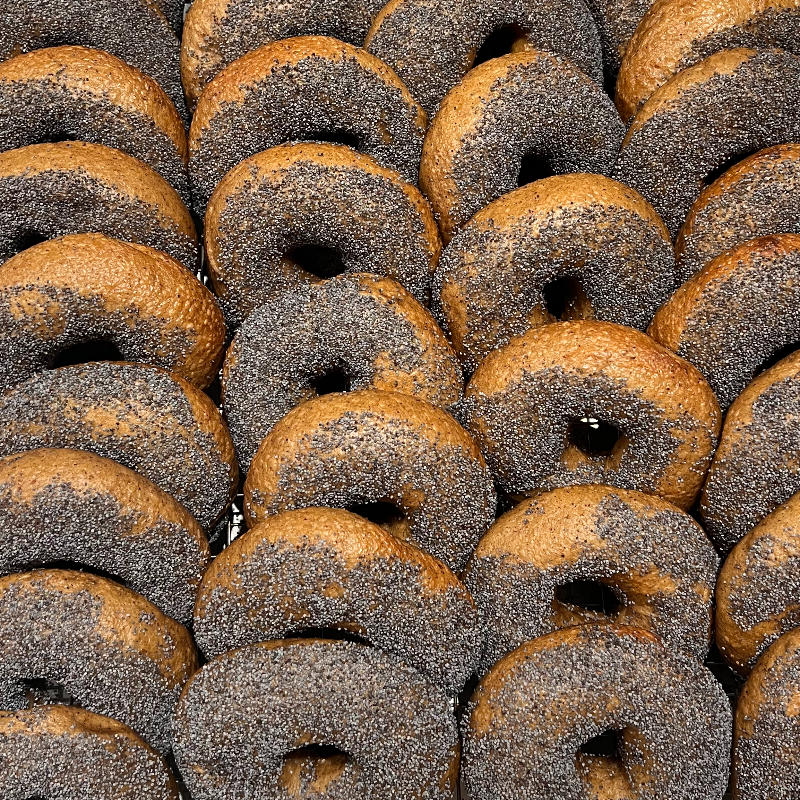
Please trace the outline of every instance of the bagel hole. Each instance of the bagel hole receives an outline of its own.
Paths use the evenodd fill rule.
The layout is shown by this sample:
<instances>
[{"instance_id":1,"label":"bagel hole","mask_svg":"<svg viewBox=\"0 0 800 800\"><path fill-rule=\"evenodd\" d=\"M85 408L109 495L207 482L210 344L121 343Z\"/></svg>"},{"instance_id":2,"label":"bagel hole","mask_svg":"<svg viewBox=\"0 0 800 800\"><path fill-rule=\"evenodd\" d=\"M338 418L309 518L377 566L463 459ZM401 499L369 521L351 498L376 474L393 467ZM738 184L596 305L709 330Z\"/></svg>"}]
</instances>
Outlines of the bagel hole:
<instances>
[{"instance_id":1,"label":"bagel hole","mask_svg":"<svg viewBox=\"0 0 800 800\"><path fill-rule=\"evenodd\" d=\"M342 260L341 255L337 249L318 245L309 244L297 247L287 253L285 257L300 269L322 279L332 278L345 272L346 268Z\"/></svg>"},{"instance_id":2,"label":"bagel hole","mask_svg":"<svg viewBox=\"0 0 800 800\"><path fill-rule=\"evenodd\" d=\"M617 613L622 605L619 598L610 587L599 581L578 580L558 586L555 591L556 600L561 603L612 616Z\"/></svg>"},{"instance_id":3,"label":"bagel hole","mask_svg":"<svg viewBox=\"0 0 800 800\"><path fill-rule=\"evenodd\" d=\"M341 628L329 627L306 627L287 634L285 638L290 639L320 639L332 641L345 641L364 646L372 647L371 643L367 639L352 631Z\"/></svg>"},{"instance_id":4,"label":"bagel hole","mask_svg":"<svg viewBox=\"0 0 800 800\"><path fill-rule=\"evenodd\" d=\"M405 523L405 514L392 503L387 501L376 501L373 502L353 504L347 507L347 510L364 518L378 525L389 533L393 533Z\"/></svg>"},{"instance_id":5,"label":"bagel hole","mask_svg":"<svg viewBox=\"0 0 800 800\"><path fill-rule=\"evenodd\" d=\"M779 348L761 363L755 372L753 378L774 366L782 360L800 349L800 342L792 342Z\"/></svg>"},{"instance_id":6,"label":"bagel hole","mask_svg":"<svg viewBox=\"0 0 800 800\"><path fill-rule=\"evenodd\" d=\"M360 149L360 141L357 135L349 131L342 129L329 129L315 132L305 137L301 137L300 141L312 141L343 145L356 150Z\"/></svg>"},{"instance_id":7,"label":"bagel hole","mask_svg":"<svg viewBox=\"0 0 800 800\"><path fill-rule=\"evenodd\" d=\"M53 131L46 134L39 139L39 143L56 143L72 141L79 141L79 139L76 135L68 133L64 131Z\"/></svg>"},{"instance_id":8,"label":"bagel hole","mask_svg":"<svg viewBox=\"0 0 800 800\"><path fill-rule=\"evenodd\" d=\"M617 759L621 759L621 754L620 739L621 731L616 729L609 729L585 741L579 748L580 753L587 756L603 757Z\"/></svg>"},{"instance_id":9,"label":"bagel hole","mask_svg":"<svg viewBox=\"0 0 800 800\"><path fill-rule=\"evenodd\" d=\"M548 157L537 152L533 152L524 155L520 164L520 168L517 179L517 186L520 187L551 176L555 174Z\"/></svg>"},{"instance_id":10,"label":"bagel hole","mask_svg":"<svg viewBox=\"0 0 800 800\"><path fill-rule=\"evenodd\" d=\"M289 790L289 796L301 796L301 784L304 777L311 782L309 788L316 797L320 792L324 793L329 784L338 779L353 760L350 754L334 745L311 743L294 749L284 754L282 771L279 783Z\"/></svg>"},{"instance_id":11,"label":"bagel hole","mask_svg":"<svg viewBox=\"0 0 800 800\"><path fill-rule=\"evenodd\" d=\"M41 705L63 705L76 706L80 705L62 684L40 677L24 678L20 681L29 708Z\"/></svg>"},{"instance_id":12,"label":"bagel hole","mask_svg":"<svg viewBox=\"0 0 800 800\"><path fill-rule=\"evenodd\" d=\"M350 379L346 372L339 366L335 366L326 370L311 380L311 386L318 396L335 393L341 393L350 391Z\"/></svg>"},{"instance_id":13,"label":"bagel hole","mask_svg":"<svg viewBox=\"0 0 800 800\"><path fill-rule=\"evenodd\" d=\"M568 431L568 439L576 448L586 455L593 458L608 457L613 451L615 446L621 437L621 433L616 427L593 416L587 415L571 421Z\"/></svg>"},{"instance_id":14,"label":"bagel hole","mask_svg":"<svg viewBox=\"0 0 800 800\"><path fill-rule=\"evenodd\" d=\"M104 361L123 361L124 357L114 343L99 339L77 343L66 348L56 355L52 363L52 367L56 368L93 362Z\"/></svg>"},{"instance_id":15,"label":"bagel hole","mask_svg":"<svg viewBox=\"0 0 800 800\"><path fill-rule=\"evenodd\" d=\"M27 572L44 569L49 569L64 570L84 573L93 575L113 582L126 587L128 586L127 582L122 578L117 575L83 563L66 560L52 560L54 561L30 562L15 565L15 572Z\"/></svg>"},{"instance_id":16,"label":"bagel hole","mask_svg":"<svg viewBox=\"0 0 800 800\"><path fill-rule=\"evenodd\" d=\"M472 66L475 67L492 59L506 55L514 52L515 44L522 39L526 39L526 32L517 24L508 24L498 28L488 35L477 51Z\"/></svg>"},{"instance_id":17,"label":"bagel hole","mask_svg":"<svg viewBox=\"0 0 800 800\"><path fill-rule=\"evenodd\" d=\"M585 299L585 295L579 282L572 277L564 276L545 285L542 291L545 309L557 320L575 319L575 313Z\"/></svg>"},{"instance_id":18,"label":"bagel hole","mask_svg":"<svg viewBox=\"0 0 800 800\"><path fill-rule=\"evenodd\" d=\"M24 251L44 242L49 241L49 237L34 230L25 230L16 237L15 245L15 249L17 253Z\"/></svg>"},{"instance_id":19,"label":"bagel hole","mask_svg":"<svg viewBox=\"0 0 800 800\"><path fill-rule=\"evenodd\" d=\"M741 153L735 154L724 161L710 172L708 174L704 180L704 185L708 186L713 183L732 167L744 160L757 151L749 151Z\"/></svg>"}]
</instances>

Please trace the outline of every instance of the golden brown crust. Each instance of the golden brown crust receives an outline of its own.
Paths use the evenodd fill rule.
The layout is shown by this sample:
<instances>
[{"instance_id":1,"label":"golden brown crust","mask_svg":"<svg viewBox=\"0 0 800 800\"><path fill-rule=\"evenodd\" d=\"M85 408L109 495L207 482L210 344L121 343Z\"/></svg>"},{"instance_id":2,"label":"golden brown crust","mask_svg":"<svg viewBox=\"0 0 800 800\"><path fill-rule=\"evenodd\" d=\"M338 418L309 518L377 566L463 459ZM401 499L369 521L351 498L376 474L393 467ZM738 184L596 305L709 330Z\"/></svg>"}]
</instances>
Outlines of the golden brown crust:
<instances>
[{"instance_id":1,"label":"golden brown crust","mask_svg":"<svg viewBox=\"0 0 800 800\"><path fill-rule=\"evenodd\" d=\"M10 313L28 336L41 337L43 349L47 349L47 340L58 337L71 322L81 326L80 312L70 309L78 295L93 304L89 317L109 315L122 319L130 331L138 325L153 325L142 352L122 352L123 357L163 367L205 389L215 378L223 355L226 332L223 316L211 293L179 263L166 254L143 245L129 244L97 234L79 234L45 242L18 254L0 267L0 293L8 296ZM24 380L28 375L15 372L14 383ZM10 357L15 351L14 342L7 338ZM172 344L177 338L182 342L177 348Z\"/></svg>"},{"instance_id":2,"label":"golden brown crust","mask_svg":"<svg viewBox=\"0 0 800 800\"><path fill-rule=\"evenodd\" d=\"M20 82L32 80L49 80L73 93L90 94L98 99L109 101L127 111L135 112L153 120L155 124L174 144L184 163L188 162L188 147L184 125L173 104L155 80L107 52L80 46L66 45L30 51L0 63L0 82Z\"/></svg>"},{"instance_id":3,"label":"golden brown crust","mask_svg":"<svg viewBox=\"0 0 800 800\"><path fill-rule=\"evenodd\" d=\"M616 105L624 122L628 123L645 101L661 86L686 67L685 61L702 40L723 35L731 30L742 26L767 11L777 14L798 9L798 0L737 0L733 2L721 2L717 0L656 0L639 25L626 50L616 84Z\"/></svg>"},{"instance_id":4,"label":"golden brown crust","mask_svg":"<svg viewBox=\"0 0 800 800\"><path fill-rule=\"evenodd\" d=\"M0 154L0 178L11 176L28 176L52 170L83 172L96 177L117 188L120 193L135 198L152 209L156 209L165 227L175 228L179 233L195 241L197 237L194 223L188 210L174 189L155 172L141 162L117 150L95 144L80 142L63 142L61 143L32 145Z\"/></svg>"}]
</instances>

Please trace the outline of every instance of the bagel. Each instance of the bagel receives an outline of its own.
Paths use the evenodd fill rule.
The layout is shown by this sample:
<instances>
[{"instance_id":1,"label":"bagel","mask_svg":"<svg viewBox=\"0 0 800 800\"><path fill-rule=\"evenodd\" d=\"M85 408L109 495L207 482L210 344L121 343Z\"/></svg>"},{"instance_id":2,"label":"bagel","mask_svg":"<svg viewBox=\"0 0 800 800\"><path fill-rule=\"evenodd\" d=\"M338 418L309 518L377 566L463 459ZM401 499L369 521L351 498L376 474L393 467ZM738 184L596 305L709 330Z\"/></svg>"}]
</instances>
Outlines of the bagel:
<instances>
[{"instance_id":1,"label":"bagel","mask_svg":"<svg viewBox=\"0 0 800 800\"><path fill-rule=\"evenodd\" d=\"M188 119L180 79L180 42L163 11L167 11L174 23L183 9L180 0L42 0L35 3L0 0L0 62L29 51L63 45L77 45L106 51L159 82L184 120Z\"/></svg>"},{"instance_id":2,"label":"bagel","mask_svg":"<svg viewBox=\"0 0 800 800\"><path fill-rule=\"evenodd\" d=\"M161 753L168 751L171 744L171 715L183 685L197 667L195 648L188 632L139 595L113 582L90 574L60 570L43 570L0 577L0 708L10 710L25 709L27 702L46 702L47 691L56 686L86 710L109 716L127 725Z\"/></svg>"},{"instance_id":3,"label":"bagel","mask_svg":"<svg viewBox=\"0 0 800 800\"><path fill-rule=\"evenodd\" d=\"M203 213L213 190L226 173L243 160L270 147L292 140L320 139L352 144L355 148L373 157L381 166L396 170L406 180L416 184L427 116L389 66L361 49L329 37L301 36L272 43L245 55L220 72L203 92L192 121L189 142L189 172L196 212Z\"/></svg>"},{"instance_id":4,"label":"bagel","mask_svg":"<svg viewBox=\"0 0 800 800\"><path fill-rule=\"evenodd\" d=\"M32 145L0 153L0 264L35 243L65 235L87 232L100 233L113 238L148 246L165 252L194 272L198 254L196 231L190 214L173 188L159 175L142 162L119 151L97 144L77 142Z\"/></svg>"},{"instance_id":5,"label":"bagel","mask_svg":"<svg viewBox=\"0 0 800 800\"><path fill-rule=\"evenodd\" d=\"M316 143L277 146L251 157L232 169L219 183L209 203L205 219L206 256L210 275L231 326L237 326L255 308L275 301L281 293L303 284L343 272L370 272L390 277L403 284L422 304L429 304L432 277L441 246L435 220L426 200L416 188L369 157L340 146Z\"/></svg>"},{"instance_id":6,"label":"bagel","mask_svg":"<svg viewBox=\"0 0 800 800\"><path fill-rule=\"evenodd\" d=\"M464 412L467 426L487 460L500 490L515 497L569 485L598 483L655 494L685 510L691 507L699 492L716 446L720 425L720 410L711 390L698 370L639 331L606 322L559 322L530 331L484 359L467 387Z\"/></svg>"},{"instance_id":7,"label":"bagel","mask_svg":"<svg viewBox=\"0 0 800 800\"><path fill-rule=\"evenodd\" d=\"M217 800L221 797L322 797L333 800L401 798L411 800L455 800L459 755L458 732L446 695L405 664L379 650L347 642L326 642L310 638L247 646L206 664L186 686L176 710L174 750L177 762L194 800Z\"/></svg>"},{"instance_id":8,"label":"bagel","mask_svg":"<svg viewBox=\"0 0 800 800\"><path fill-rule=\"evenodd\" d=\"M601 85L603 80L602 53L597 29L589 11L580 0L550 0L541 4L527 0L471 0L456 4L443 0L390 0L375 18L365 40L365 48L393 68L432 120L445 94L460 82L474 63L481 47L493 33L512 37L512 52L529 49L551 51L569 61Z\"/></svg>"},{"instance_id":9,"label":"bagel","mask_svg":"<svg viewBox=\"0 0 800 800\"><path fill-rule=\"evenodd\" d=\"M75 800L79 798L92 798L96 800L180 800L178 787L164 760L132 730L118 721L74 707L52 706L39 706L11 713L0 713L0 792L6 800L19 800L30 797L31 793L54 800Z\"/></svg>"},{"instance_id":10,"label":"bagel","mask_svg":"<svg viewBox=\"0 0 800 800\"><path fill-rule=\"evenodd\" d=\"M116 461L139 473L182 504L208 532L230 505L238 480L238 471L229 434L216 407L205 394L180 378L156 367L122 363L97 362L51 370L34 376L0 395L0 457L43 447L85 450Z\"/></svg>"},{"instance_id":11,"label":"bagel","mask_svg":"<svg viewBox=\"0 0 800 800\"><path fill-rule=\"evenodd\" d=\"M336 629L357 634L359 638L402 659L451 695L458 694L474 670L480 650L481 631L477 610L467 590L447 567L421 550L397 539L373 523L349 512L333 509L311 508L274 515L238 538L214 560L199 590L194 616L194 633L199 647L208 659L245 645L319 629Z\"/></svg>"},{"instance_id":12,"label":"bagel","mask_svg":"<svg viewBox=\"0 0 800 800\"><path fill-rule=\"evenodd\" d=\"M747 0L743 2L729 2L718 0L656 0L647 11L626 48L616 84L615 101L623 121L629 123L646 100L661 86L680 71L719 51L736 47L773 48L800 53L800 2L796 0Z\"/></svg>"},{"instance_id":13,"label":"bagel","mask_svg":"<svg viewBox=\"0 0 800 800\"><path fill-rule=\"evenodd\" d=\"M30 52L0 63L0 152L38 143L74 139L105 145L122 151L146 163L176 189L185 203L189 200L187 168L188 148L183 122L161 87L152 79L106 52L79 47L61 46Z\"/></svg>"},{"instance_id":14,"label":"bagel","mask_svg":"<svg viewBox=\"0 0 800 800\"><path fill-rule=\"evenodd\" d=\"M215 379L223 356L226 333L224 318L211 293L184 267L164 253L145 246L125 243L96 234L81 234L48 241L21 252L0 266L0 386L8 387L56 364L68 363L70 353L100 345L109 346L123 359L153 364L169 370L203 389Z\"/></svg>"},{"instance_id":15,"label":"bagel","mask_svg":"<svg viewBox=\"0 0 800 800\"><path fill-rule=\"evenodd\" d=\"M245 54L271 42L307 34L329 36L360 47L372 20L383 4L383 0L328 0L311 4L297 0L278 4L268 0L195 0L187 13L183 30L181 61L181 71L188 104L193 111L202 90L220 71Z\"/></svg>"},{"instance_id":16,"label":"bagel","mask_svg":"<svg viewBox=\"0 0 800 800\"><path fill-rule=\"evenodd\" d=\"M673 800L722 800L728 781L732 722L729 702L712 673L691 658L671 651L649 633L625 626L585 626L562 630L528 642L497 663L478 685L462 724L464 743L462 777L472 800L564 800L568 798L669 798ZM618 759L598 757L580 751L591 739L608 730L617 732L620 755Z\"/></svg>"},{"instance_id":17,"label":"bagel","mask_svg":"<svg viewBox=\"0 0 800 800\"><path fill-rule=\"evenodd\" d=\"M682 71L654 92L636 115L626 135L613 176L638 191L655 207L674 237L706 182L713 182L715 172L751 153L774 145L800 140L800 56L775 50L732 49L719 52Z\"/></svg>"},{"instance_id":18,"label":"bagel","mask_svg":"<svg viewBox=\"0 0 800 800\"><path fill-rule=\"evenodd\" d=\"M587 0L586 4L593 16L598 29L602 49L607 91L613 97L616 78L628 45L638 25L652 4L654 0Z\"/></svg>"},{"instance_id":19,"label":"bagel","mask_svg":"<svg viewBox=\"0 0 800 800\"><path fill-rule=\"evenodd\" d=\"M85 566L110 575L151 602L169 616L182 623L190 622L198 586L210 558L206 537L193 517L175 500L146 479L112 460L79 450L36 449L0 459L0 574L23 571L32 567L63 562Z\"/></svg>"},{"instance_id":20,"label":"bagel","mask_svg":"<svg viewBox=\"0 0 800 800\"><path fill-rule=\"evenodd\" d=\"M720 652L731 666L743 675L747 675L765 650L784 633L800 625L800 605L797 600L800 583L800 494L795 494L785 503L770 513L734 547L724 563L716 589L716 637Z\"/></svg>"},{"instance_id":21,"label":"bagel","mask_svg":"<svg viewBox=\"0 0 800 800\"><path fill-rule=\"evenodd\" d=\"M600 486L573 486L554 490L522 503L501 517L481 540L467 568L464 580L480 610L487 634L480 666L484 672L502 657L525 642L566 627L608 620L650 631L668 647L702 661L708 652L711 634L713 592L720 560L701 528L691 517L661 499L635 492ZM595 612L560 598L559 588L586 581L596 581L611 589L619 602L618 607Z\"/></svg>"},{"instance_id":22,"label":"bagel","mask_svg":"<svg viewBox=\"0 0 800 800\"><path fill-rule=\"evenodd\" d=\"M463 379L457 358L431 316L398 284L386 278L362 273L342 275L320 284L298 286L253 312L236 334L227 355L222 380L224 411L243 471L248 470L257 448L273 426L295 406L324 392L373 388L413 395L443 408L453 408L462 399Z\"/></svg>"},{"instance_id":23,"label":"bagel","mask_svg":"<svg viewBox=\"0 0 800 800\"><path fill-rule=\"evenodd\" d=\"M654 339L690 362L705 376L723 409L727 408L755 376L760 365L775 354L800 340L800 288L796 278L800 265L800 234L783 234L754 239L713 259L697 274L681 287L656 314L648 331Z\"/></svg>"},{"instance_id":24,"label":"bagel","mask_svg":"<svg viewBox=\"0 0 800 800\"><path fill-rule=\"evenodd\" d=\"M613 104L600 87L563 57L536 50L494 58L468 73L463 81L446 95L425 139L420 170L420 186L434 207L445 242L481 208L535 176L580 172L610 174L625 132Z\"/></svg>"},{"instance_id":25,"label":"bagel","mask_svg":"<svg viewBox=\"0 0 800 800\"><path fill-rule=\"evenodd\" d=\"M641 196L619 183L598 175L576 174L546 178L510 192L484 207L456 234L442 254L435 276L433 310L445 320L445 329L468 373L472 373L486 355L533 327L561 319L601 319L644 329L677 285L670 235L653 209Z\"/></svg>"},{"instance_id":26,"label":"bagel","mask_svg":"<svg viewBox=\"0 0 800 800\"><path fill-rule=\"evenodd\" d=\"M743 688L737 702L733 758L733 796L738 800L789 800L800 778L800 761L797 754L800 747L800 722L796 712L798 692L800 692L800 630L795 629L781 637L761 658Z\"/></svg>"},{"instance_id":27,"label":"bagel","mask_svg":"<svg viewBox=\"0 0 800 800\"><path fill-rule=\"evenodd\" d=\"M465 430L445 412L421 400L400 394L373 389L325 396L307 402L289 412L263 440L253 460L245 484L244 515L251 526L283 511L314 506L345 508L381 522L389 532L416 545L442 561L451 569L459 572L493 519L496 501L491 478L479 450Z\"/></svg>"},{"instance_id":28,"label":"bagel","mask_svg":"<svg viewBox=\"0 0 800 800\"><path fill-rule=\"evenodd\" d=\"M682 282L687 281L715 257L752 239L765 235L788 233L800 234L800 144L787 144L765 149L733 166L712 184L704 189L692 207L674 243L679 274Z\"/></svg>"},{"instance_id":29,"label":"bagel","mask_svg":"<svg viewBox=\"0 0 800 800\"><path fill-rule=\"evenodd\" d=\"M720 441L702 495L700 509L705 529L712 540L721 551L726 553L772 511L800 490L800 465L797 460L800 449L800 353L794 353L760 375L741 393L728 410Z\"/></svg>"}]
</instances>

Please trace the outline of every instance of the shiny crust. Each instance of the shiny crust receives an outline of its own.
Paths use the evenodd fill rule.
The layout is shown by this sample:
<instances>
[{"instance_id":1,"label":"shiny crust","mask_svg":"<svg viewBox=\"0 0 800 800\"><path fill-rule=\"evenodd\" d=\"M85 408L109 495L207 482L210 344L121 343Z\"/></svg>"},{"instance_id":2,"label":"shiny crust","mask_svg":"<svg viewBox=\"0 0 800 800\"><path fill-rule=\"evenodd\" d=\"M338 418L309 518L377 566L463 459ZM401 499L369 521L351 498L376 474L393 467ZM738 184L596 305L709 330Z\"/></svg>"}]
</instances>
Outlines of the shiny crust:
<instances>
[{"instance_id":1,"label":"shiny crust","mask_svg":"<svg viewBox=\"0 0 800 800\"><path fill-rule=\"evenodd\" d=\"M595 83L566 60L547 52L532 50L490 60L470 71L462 82L452 89L442 102L426 136L420 168L420 186L432 204L445 242L478 211L493 200L515 188L523 157L532 150L548 151L553 173L584 172L607 174L611 171L623 136L623 127L610 100Z\"/></svg>"},{"instance_id":2,"label":"shiny crust","mask_svg":"<svg viewBox=\"0 0 800 800\"><path fill-rule=\"evenodd\" d=\"M60 570L43 570L0 577L0 604L4 611L0 619L4 634L0 651L3 679L0 689L6 709L23 702L20 682L26 678L42 678L61 685L88 710L113 717L130 726L161 753L169 749L169 715L184 683L197 668L197 655L189 632L139 595L111 581L90 574ZM54 628L53 614L68 615L74 620L75 630Z\"/></svg>"},{"instance_id":3,"label":"shiny crust","mask_svg":"<svg viewBox=\"0 0 800 800\"><path fill-rule=\"evenodd\" d=\"M724 252L760 236L785 233L800 233L800 144L786 144L764 149L735 165L703 190L692 207L675 241L675 252L681 277L684 282L701 270L708 262Z\"/></svg>"},{"instance_id":4,"label":"shiny crust","mask_svg":"<svg viewBox=\"0 0 800 800\"><path fill-rule=\"evenodd\" d=\"M56 561L82 564L116 576L167 614L182 623L190 622L197 589L210 557L206 536L192 516L179 503L148 480L116 462L85 451L44 448L0 458L0 572L5 573Z\"/></svg>"},{"instance_id":5,"label":"shiny crust","mask_svg":"<svg viewBox=\"0 0 800 800\"><path fill-rule=\"evenodd\" d=\"M220 72L203 92L192 121L189 140L190 163L189 168L196 210L202 213L215 186L233 166L256 153L293 139L309 139L332 128L357 136L360 149L386 167L396 169L406 180L416 183L427 117L395 73L383 62L363 50L330 37L304 36L273 42L243 56ZM230 128L233 119L246 118L251 128ZM354 83L358 83L358 106L354 106ZM344 89L336 84L346 79Z\"/></svg>"},{"instance_id":6,"label":"shiny crust","mask_svg":"<svg viewBox=\"0 0 800 800\"><path fill-rule=\"evenodd\" d=\"M382 6L384 0L327 0L310 4L296 0L276 4L270 0L195 0L188 11L183 28L181 59L181 74L189 108L193 111L204 87L224 68L247 53L271 42L302 35L321 35L334 37L356 46L362 44L372 17Z\"/></svg>"},{"instance_id":7,"label":"shiny crust","mask_svg":"<svg viewBox=\"0 0 800 800\"><path fill-rule=\"evenodd\" d=\"M331 369L340 369L348 381L348 390L377 389L410 395L446 409L455 409L463 394L463 377L456 355L428 311L396 282L371 274L351 272L311 286L289 290L270 304L254 311L239 329L227 353L222 376L222 402L242 469L246 471L261 441L288 411L317 395L315 380Z\"/></svg>"},{"instance_id":8,"label":"shiny crust","mask_svg":"<svg viewBox=\"0 0 800 800\"><path fill-rule=\"evenodd\" d=\"M503 490L516 495L577 483L606 483L658 495L684 510L690 508L701 487L718 438L721 416L715 396L697 369L639 331L610 323L584 321L556 323L533 330L485 358L467 387L467 427L475 437ZM556 402L553 413L576 406L569 416L592 414L585 406L588 397L607 404L606 421L620 426L621 435L610 455L599 460L584 453L566 437L563 420L550 418L538 401L544 391ZM646 448L639 457L644 472L626 475L626 450L639 445ZM632 405L625 413L639 416L639 434L630 441L624 430L632 423L622 412L622 404ZM539 437L560 443L552 465L541 449ZM657 424L665 429L662 440L644 438ZM519 429L521 438L512 433Z\"/></svg>"},{"instance_id":9,"label":"shiny crust","mask_svg":"<svg viewBox=\"0 0 800 800\"><path fill-rule=\"evenodd\" d=\"M207 395L188 382L159 368L122 362L97 362L40 373L7 391L0 398L0 454L7 455L41 447L85 449L113 459L145 476L184 505L208 532L226 510L237 488L238 472L233 445L220 412Z\"/></svg>"},{"instance_id":10,"label":"shiny crust","mask_svg":"<svg viewBox=\"0 0 800 800\"><path fill-rule=\"evenodd\" d=\"M178 786L167 765L160 755L129 727L116 720L75 707L45 705L14 712L0 712L0 789L16 796L15 790L49 792L56 781L66 791L74 790L99 800L112 797L116 800L180 800Z\"/></svg>"},{"instance_id":11,"label":"shiny crust","mask_svg":"<svg viewBox=\"0 0 800 800\"><path fill-rule=\"evenodd\" d=\"M648 630L671 648L701 660L706 656L711 636L713 591L720 560L697 522L666 501L637 492L593 485L560 488L522 503L501 517L480 541L463 577L482 611L487 632L482 666L484 670L522 643L563 628L590 623L612 622ZM595 580L611 588L621 602L616 613L608 614L559 601L554 590L575 580Z\"/></svg>"},{"instance_id":12,"label":"shiny crust","mask_svg":"<svg viewBox=\"0 0 800 800\"><path fill-rule=\"evenodd\" d=\"M723 409L727 408L751 381L760 365L783 347L797 341L800 336L800 321L792 312L800 301L800 288L797 284L797 270L800 263L800 234L782 234L754 239L713 259L701 271L680 287L665 305L656 313L648 332L655 340L695 365L709 382ZM764 302L773 304L770 313L764 313Z\"/></svg>"},{"instance_id":13,"label":"shiny crust","mask_svg":"<svg viewBox=\"0 0 800 800\"><path fill-rule=\"evenodd\" d=\"M376 390L365 390L343 394L324 395L294 409L275 425L256 453L245 483L244 513L251 526L280 511L312 506L342 507L387 500L402 512L403 517L392 525L391 532L420 546L458 572L494 517L495 495L482 455L468 433L446 412L420 400L400 394ZM340 457L343 446L347 457Z\"/></svg>"},{"instance_id":14,"label":"shiny crust","mask_svg":"<svg viewBox=\"0 0 800 800\"><path fill-rule=\"evenodd\" d=\"M437 270L433 310L445 320L447 334L464 363L466 372L471 374L486 355L529 329L556 321L545 306L544 288L555 279L569 277L580 284L581 297L565 309L560 319L601 319L644 329L657 309L675 289L674 260L669 233L652 206L637 193L620 183L599 175L573 174L542 179L510 192L484 207L458 232L443 253Z\"/></svg>"},{"instance_id":15,"label":"shiny crust","mask_svg":"<svg viewBox=\"0 0 800 800\"><path fill-rule=\"evenodd\" d=\"M94 232L150 246L167 252L194 272L197 258L197 235L190 213L174 189L155 172L141 162L117 150L100 145L80 142L32 145L0 154L0 184L17 185L31 184L40 175L54 186L57 175L85 183L94 194L80 195L80 188L75 188L76 196L67 198L70 203L48 196L46 200L52 214L63 205L65 218L47 219L51 229L36 232L48 238L83 232ZM97 219L97 230L75 229L81 220L81 215L70 218L72 208L82 211L85 205L89 211L100 199L110 204L118 217L106 225ZM134 225L124 226L124 219L129 209L149 219L150 230L138 230ZM0 259L5 260L14 254L9 244L0 249ZM14 220L17 227L25 231L29 220Z\"/></svg>"},{"instance_id":16,"label":"shiny crust","mask_svg":"<svg viewBox=\"0 0 800 800\"><path fill-rule=\"evenodd\" d=\"M0 329L0 384L7 388L48 367L60 351L80 341L99 339L116 343L124 359L162 367L204 389L215 379L223 354L226 332L223 316L213 296L190 272L164 253L142 245L128 244L96 234L80 234L46 242L24 251L0 266L0 320L5 319Z\"/></svg>"},{"instance_id":17,"label":"shiny crust","mask_svg":"<svg viewBox=\"0 0 800 800\"><path fill-rule=\"evenodd\" d=\"M480 639L477 609L465 587L443 563L387 532L379 526L352 513L336 509L311 508L281 513L265 520L234 541L215 560L203 578L194 613L194 632L200 648L208 659L238 647L272 639L281 639L309 628L330 628L354 632L371 644L396 655L452 694L458 694L476 665ZM395 581L403 584L400 595L394 587ZM292 574L301 580L292 582Z\"/></svg>"},{"instance_id":18,"label":"shiny crust","mask_svg":"<svg viewBox=\"0 0 800 800\"><path fill-rule=\"evenodd\" d=\"M369 272L389 276L405 286L424 305L430 301L430 283L442 247L431 207L421 193L393 170L381 166L373 158L340 145L300 143L274 146L241 162L223 177L209 200L205 217L205 240L207 261L212 281L231 322L239 325L249 312L297 284L320 280L287 258L287 251L296 245L334 243L348 272ZM251 224L255 215L260 219L258 227ZM337 224L331 229L331 216Z\"/></svg>"},{"instance_id":19,"label":"shiny crust","mask_svg":"<svg viewBox=\"0 0 800 800\"><path fill-rule=\"evenodd\" d=\"M638 26L626 50L617 80L615 101L623 121L628 123L652 93L679 72L715 52L737 46L761 46L800 50L800 3L796 0L737 0L733 2L718 0L656 0ZM767 12L775 16L759 28L758 22Z\"/></svg>"},{"instance_id":20,"label":"shiny crust","mask_svg":"<svg viewBox=\"0 0 800 800\"><path fill-rule=\"evenodd\" d=\"M87 111L80 130L55 130L56 134L67 133L81 140L118 148L143 161L157 171L177 189L184 199L188 202L188 181L186 171L188 147L184 125L173 104L156 81L107 52L78 46L62 46L31 51L0 63L0 93L22 92L28 84L44 100L60 100L66 94L76 105L96 106L98 116L100 110L122 117L131 116L139 126L137 132L141 139L116 135L109 141L105 140L103 127ZM0 144L5 150L41 142L33 130L13 126L13 119L20 120L12 104L0 113ZM144 125L146 120L162 135L157 137ZM171 158L160 150L168 143L172 149ZM58 127L63 121L53 118L53 123Z\"/></svg>"}]
</instances>

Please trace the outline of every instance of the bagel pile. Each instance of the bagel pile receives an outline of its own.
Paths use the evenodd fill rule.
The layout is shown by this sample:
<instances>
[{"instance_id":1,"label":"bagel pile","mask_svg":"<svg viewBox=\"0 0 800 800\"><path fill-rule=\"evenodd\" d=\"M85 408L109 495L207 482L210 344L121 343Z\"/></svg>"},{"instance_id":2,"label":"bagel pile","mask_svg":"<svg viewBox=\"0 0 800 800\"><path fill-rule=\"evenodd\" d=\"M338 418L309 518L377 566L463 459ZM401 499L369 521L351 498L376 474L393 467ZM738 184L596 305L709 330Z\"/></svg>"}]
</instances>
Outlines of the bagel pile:
<instances>
[{"instance_id":1,"label":"bagel pile","mask_svg":"<svg viewBox=\"0 0 800 800\"><path fill-rule=\"evenodd\" d=\"M318 0L41 0L0 0L0 798L24 800L798 800L800 779L800 19L799 0Z\"/></svg>"}]
</instances>

